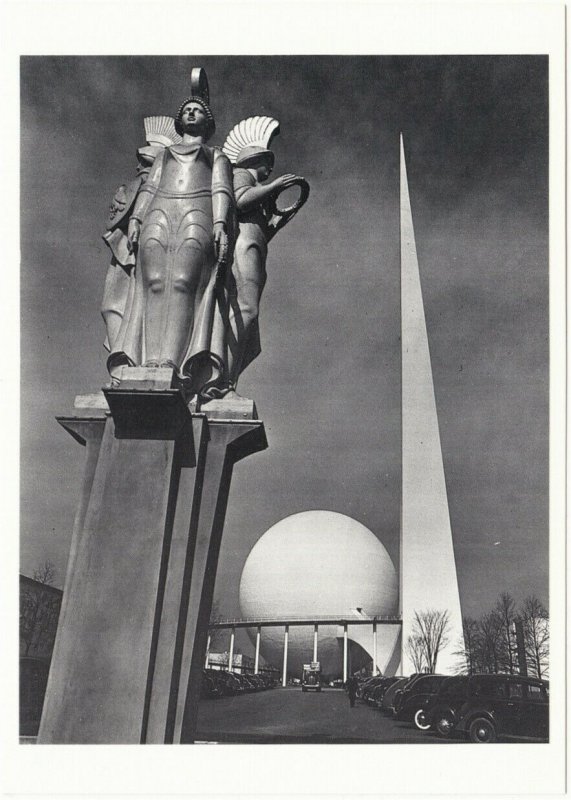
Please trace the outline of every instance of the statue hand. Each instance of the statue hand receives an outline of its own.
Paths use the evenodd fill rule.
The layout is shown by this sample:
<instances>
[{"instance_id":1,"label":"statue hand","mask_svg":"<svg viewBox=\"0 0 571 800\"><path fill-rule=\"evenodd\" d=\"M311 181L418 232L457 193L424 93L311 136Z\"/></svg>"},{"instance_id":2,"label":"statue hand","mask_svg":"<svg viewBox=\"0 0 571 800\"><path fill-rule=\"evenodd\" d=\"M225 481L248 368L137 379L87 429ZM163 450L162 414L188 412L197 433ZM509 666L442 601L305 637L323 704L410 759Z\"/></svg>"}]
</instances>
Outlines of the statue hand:
<instances>
[{"instance_id":1,"label":"statue hand","mask_svg":"<svg viewBox=\"0 0 571 800\"><path fill-rule=\"evenodd\" d=\"M127 246L130 253L134 253L138 245L139 237L140 236L141 224L138 219L132 218L129 221L127 237L128 236L127 242Z\"/></svg>"},{"instance_id":2,"label":"statue hand","mask_svg":"<svg viewBox=\"0 0 571 800\"><path fill-rule=\"evenodd\" d=\"M297 175L288 173L281 176L275 179L271 184L272 189L274 193L278 193L294 185L298 179Z\"/></svg>"},{"instance_id":3,"label":"statue hand","mask_svg":"<svg viewBox=\"0 0 571 800\"><path fill-rule=\"evenodd\" d=\"M217 261L221 263L226 263L228 250L228 236L223 223L216 223L214 226L214 250Z\"/></svg>"}]
</instances>

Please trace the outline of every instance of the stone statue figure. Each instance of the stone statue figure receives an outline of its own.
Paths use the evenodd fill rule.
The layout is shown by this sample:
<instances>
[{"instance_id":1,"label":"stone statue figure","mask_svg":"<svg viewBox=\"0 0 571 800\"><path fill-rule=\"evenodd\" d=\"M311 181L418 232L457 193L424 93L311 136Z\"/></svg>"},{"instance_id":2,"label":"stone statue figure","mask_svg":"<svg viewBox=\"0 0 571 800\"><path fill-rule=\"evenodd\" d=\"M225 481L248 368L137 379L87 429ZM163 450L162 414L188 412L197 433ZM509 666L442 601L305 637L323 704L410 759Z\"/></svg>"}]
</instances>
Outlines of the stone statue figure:
<instances>
[{"instance_id":1,"label":"stone statue figure","mask_svg":"<svg viewBox=\"0 0 571 800\"><path fill-rule=\"evenodd\" d=\"M198 68L191 71L191 95L181 104L175 119L175 128L182 141L167 146L156 156L147 178L139 189L128 224L127 246L136 257L135 281L132 300L126 310L108 360L111 376L121 365L166 366L174 368L192 393L199 394L211 385L217 384L223 371L224 327L220 314L216 311L218 287L224 266L231 255L235 216L232 167L228 158L221 150L205 145L216 129L209 103L208 85L204 71Z\"/></svg>"},{"instance_id":2,"label":"stone statue figure","mask_svg":"<svg viewBox=\"0 0 571 800\"><path fill-rule=\"evenodd\" d=\"M274 154L269 148L272 140L279 132L279 121L265 116L257 116L243 120L234 127L226 139L222 149L234 166L233 179L238 218L238 232L231 271L227 285L227 345L224 377L204 392L205 398L221 397L235 391L239 375L260 352L260 340L258 322L259 304L266 280L267 243L292 219L306 201L309 194L309 186L304 178L291 174L285 174L266 184L274 165ZM292 206L281 210L277 204L277 198L283 191L295 185L299 185L301 192L299 198Z\"/></svg>"},{"instance_id":3,"label":"stone statue figure","mask_svg":"<svg viewBox=\"0 0 571 800\"><path fill-rule=\"evenodd\" d=\"M279 132L279 121L267 116L248 117L233 128L221 149L206 145L215 130L206 76L201 67L191 70L191 95L181 105L175 118L163 116L145 118L147 147L139 148L137 177L116 192L105 239L113 254L107 275L102 308L107 331L108 367L114 384L118 383L122 366L169 367L175 369L183 387L203 403L234 393L239 375L260 352L258 319L260 299L265 285L268 241L295 216L310 195L306 179L289 173L268 182L275 161L270 142ZM278 207L279 194L293 186L300 187L299 198L288 208Z\"/></svg>"},{"instance_id":4,"label":"stone statue figure","mask_svg":"<svg viewBox=\"0 0 571 800\"><path fill-rule=\"evenodd\" d=\"M137 154L138 164L135 178L117 189L110 207L107 228L103 238L111 251L111 260L106 276L101 311L106 327L106 338L104 346L109 352L113 350L123 319L133 297L135 274L135 255L128 245L128 225L139 190L147 178L152 165L157 155L164 147L181 141L181 137L176 133L173 117L146 117L144 123L147 145L138 149Z\"/></svg>"},{"instance_id":5,"label":"stone statue figure","mask_svg":"<svg viewBox=\"0 0 571 800\"><path fill-rule=\"evenodd\" d=\"M140 162L137 168L137 177L129 182L120 186L115 193L110 209L107 230L103 238L111 251L111 259L106 276L101 309L106 328L105 348L111 351L117 338L125 313L131 280L134 276L135 257L127 246L127 230L130 217L137 194L149 171L151 165L144 167Z\"/></svg>"}]
</instances>

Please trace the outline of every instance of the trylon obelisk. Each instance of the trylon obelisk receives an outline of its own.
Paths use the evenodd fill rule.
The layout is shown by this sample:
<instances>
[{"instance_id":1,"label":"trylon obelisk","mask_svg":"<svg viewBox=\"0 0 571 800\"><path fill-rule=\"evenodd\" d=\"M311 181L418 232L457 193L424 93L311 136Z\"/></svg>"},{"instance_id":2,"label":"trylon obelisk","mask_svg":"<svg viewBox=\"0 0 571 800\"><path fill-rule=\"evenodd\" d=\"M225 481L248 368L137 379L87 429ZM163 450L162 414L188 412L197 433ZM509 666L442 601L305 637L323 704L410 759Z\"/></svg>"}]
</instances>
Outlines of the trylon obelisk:
<instances>
[{"instance_id":1,"label":"trylon obelisk","mask_svg":"<svg viewBox=\"0 0 571 800\"><path fill-rule=\"evenodd\" d=\"M402 481L401 562L402 674L410 674L416 670L407 652L407 640L413 630L415 612L424 612L430 610L447 611L449 616L448 644L440 653L437 663L438 673L455 673L459 660L457 653L463 640L461 611L433 381L405 160L403 140L401 135L400 148L401 303L402 349Z\"/></svg>"}]
</instances>

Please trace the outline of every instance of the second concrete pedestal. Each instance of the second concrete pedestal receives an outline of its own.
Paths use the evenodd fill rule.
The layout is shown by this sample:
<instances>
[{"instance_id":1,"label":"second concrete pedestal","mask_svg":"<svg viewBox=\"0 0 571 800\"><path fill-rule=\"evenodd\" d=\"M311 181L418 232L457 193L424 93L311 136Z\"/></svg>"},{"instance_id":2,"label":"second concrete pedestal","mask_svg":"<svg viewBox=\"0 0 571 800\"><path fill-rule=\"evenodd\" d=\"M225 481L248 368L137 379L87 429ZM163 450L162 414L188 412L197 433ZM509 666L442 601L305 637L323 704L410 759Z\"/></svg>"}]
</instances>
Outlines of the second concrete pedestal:
<instances>
[{"instance_id":1,"label":"second concrete pedestal","mask_svg":"<svg viewBox=\"0 0 571 800\"><path fill-rule=\"evenodd\" d=\"M212 419L206 414L190 414L176 388L153 391L153 388L109 390L107 396L113 417L95 409L58 420L89 449L82 496L76 517L63 602L38 739L39 743L178 743L193 742L215 578L233 465L240 459L267 446L262 422L254 419Z\"/></svg>"}]
</instances>

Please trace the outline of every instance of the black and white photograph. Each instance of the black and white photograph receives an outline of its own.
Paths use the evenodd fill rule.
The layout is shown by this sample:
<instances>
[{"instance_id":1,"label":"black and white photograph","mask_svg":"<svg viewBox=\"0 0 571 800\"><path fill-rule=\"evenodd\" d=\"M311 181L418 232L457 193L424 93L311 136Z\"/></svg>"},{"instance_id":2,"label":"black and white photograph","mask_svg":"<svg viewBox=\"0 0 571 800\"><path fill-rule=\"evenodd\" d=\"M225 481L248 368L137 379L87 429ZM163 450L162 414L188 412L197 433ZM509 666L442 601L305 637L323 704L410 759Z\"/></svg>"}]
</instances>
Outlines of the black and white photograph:
<instances>
[{"instance_id":1,"label":"black and white photograph","mask_svg":"<svg viewBox=\"0 0 571 800\"><path fill-rule=\"evenodd\" d=\"M223 794L215 773L247 752L253 763L302 757L333 765L341 752L382 769L391 752L441 770L436 783L402 785L403 791L446 792L441 766L458 757L475 772L461 792L494 791L493 773L476 765L509 763L530 793L543 789L526 778L536 753L562 767L564 688L561 668L564 639L562 473L554 477L554 432L561 423L564 319L561 176L553 168L563 153L561 53L537 46L434 49L386 45L345 50L333 36L330 49L232 47L214 36L233 28L214 6L200 13L213 24L205 43L178 30L172 48L72 48L18 51L19 155L19 432L18 594L17 719L10 735L29 763L69 752L120 757L117 747L67 749L61 745L127 745L138 761L172 752L210 774L209 792ZM235 31L255 22L255 5L236 4ZM552 36L553 17L532 5L521 24L533 27L533 8ZM505 775L496 783L497 794L511 790ZM132 26L152 26L152 17L137 16ZM185 27L173 9L169 25ZM112 790L129 791L123 777Z\"/></svg>"}]
</instances>

